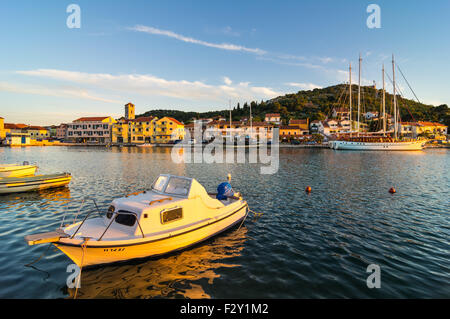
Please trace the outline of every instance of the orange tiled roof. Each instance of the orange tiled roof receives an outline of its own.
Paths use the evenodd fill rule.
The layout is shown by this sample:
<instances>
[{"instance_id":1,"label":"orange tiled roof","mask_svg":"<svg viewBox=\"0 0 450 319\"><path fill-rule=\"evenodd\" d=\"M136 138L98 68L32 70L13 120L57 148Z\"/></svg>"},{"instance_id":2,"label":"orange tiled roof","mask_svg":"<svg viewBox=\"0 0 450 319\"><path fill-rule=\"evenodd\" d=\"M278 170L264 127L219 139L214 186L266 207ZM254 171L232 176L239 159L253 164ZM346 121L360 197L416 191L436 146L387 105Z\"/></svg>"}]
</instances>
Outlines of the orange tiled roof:
<instances>
[{"instance_id":1,"label":"orange tiled roof","mask_svg":"<svg viewBox=\"0 0 450 319\"><path fill-rule=\"evenodd\" d=\"M39 126L27 126L26 129L39 130L47 130L46 128Z\"/></svg>"},{"instance_id":2,"label":"orange tiled roof","mask_svg":"<svg viewBox=\"0 0 450 319\"><path fill-rule=\"evenodd\" d=\"M184 125L184 124L177 120L171 117L167 117L167 119L168 119L176 123L176 124L183 125Z\"/></svg>"},{"instance_id":3,"label":"orange tiled roof","mask_svg":"<svg viewBox=\"0 0 450 319\"><path fill-rule=\"evenodd\" d=\"M73 121L74 122L86 122L91 121L93 122L98 121L102 121L107 118L108 118L108 116L105 116L101 117L83 117Z\"/></svg>"},{"instance_id":4,"label":"orange tiled roof","mask_svg":"<svg viewBox=\"0 0 450 319\"><path fill-rule=\"evenodd\" d=\"M6 123L4 125L5 130L6 129L22 129L27 127L27 125L23 124Z\"/></svg>"},{"instance_id":5,"label":"orange tiled roof","mask_svg":"<svg viewBox=\"0 0 450 319\"><path fill-rule=\"evenodd\" d=\"M278 113L269 113L264 116L266 117L280 117L280 114Z\"/></svg>"},{"instance_id":6,"label":"orange tiled roof","mask_svg":"<svg viewBox=\"0 0 450 319\"><path fill-rule=\"evenodd\" d=\"M139 117L133 120L130 121L137 122L150 122L154 119L156 118L152 116L148 116L146 117Z\"/></svg>"},{"instance_id":7,"label":"orange tiled roof","mask_svg":"<svg viewBox=\"0 0 450 319\"><path fill-rule=\"evenodd\" d=\"M308 124L308 120L306 119L291 119L289 122L289 124Z\"/></svg>"}]
</instances>

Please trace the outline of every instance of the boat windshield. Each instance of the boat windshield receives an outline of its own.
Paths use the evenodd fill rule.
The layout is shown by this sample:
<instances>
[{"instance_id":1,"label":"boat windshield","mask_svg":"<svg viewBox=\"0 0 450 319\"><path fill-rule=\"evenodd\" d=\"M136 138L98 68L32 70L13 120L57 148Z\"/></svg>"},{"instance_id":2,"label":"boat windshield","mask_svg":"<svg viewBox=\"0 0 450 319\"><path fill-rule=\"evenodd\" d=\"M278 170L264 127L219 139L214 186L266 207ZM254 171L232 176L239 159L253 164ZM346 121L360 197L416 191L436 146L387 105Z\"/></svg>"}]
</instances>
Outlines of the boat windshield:
<instances>
[{"instance_id":1,"label":"boat windshield","mask_svg":"<svg viewBox=\"0 0 450 319\"><path fill-rule=\"evenodd\" d=\"M168 179L168 176L164 176L163 175L159 176L157 180L156 180L152 186L152 190L153 189L159 192L163 192L164 186L165 186Z\"/></svg>"},{"instance_id":2,"label":"boat windshield","mask_svg":"<svg viewBox=\"0 0 450 319\"><path fill-rule=\"evenodd\" d=\"M176 177L171 177L167 186L164 193L176 195L181 195L183 196L188 195L189 190L191 181L188 179Z\"/></svg>"}]
</instances>

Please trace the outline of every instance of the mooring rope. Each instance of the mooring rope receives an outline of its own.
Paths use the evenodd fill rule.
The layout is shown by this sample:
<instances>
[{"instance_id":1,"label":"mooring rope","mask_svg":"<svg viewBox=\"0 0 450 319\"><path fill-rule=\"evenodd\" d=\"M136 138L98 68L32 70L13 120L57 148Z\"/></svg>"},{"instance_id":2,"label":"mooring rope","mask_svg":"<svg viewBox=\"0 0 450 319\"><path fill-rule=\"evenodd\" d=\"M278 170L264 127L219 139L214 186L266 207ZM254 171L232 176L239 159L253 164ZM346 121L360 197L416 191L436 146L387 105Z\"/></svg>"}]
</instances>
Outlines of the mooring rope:
<instances>
[{"instance_id":1,"label":"mooring rope","mask_svg":"<svg viewBox=\"0 0 450 319\"><path fill-rule=\"evenodd\" d=\"M44 257L44 256L48 251L51 245L51 244L50 242L47 248L44 252L45 253L42 253L40 257L33 261L25 265L25 267L31 267L31 265L37 262Z\"/></svg>"},{"instance_id":2,"label":"mooring rope","mask_svg":"<svg viewBox=\"0 0 450 319\"><path fill-rule=\"evenodd\" d=\"M90 238L85 236L84 241L81 245L82 251L82 256L80 268L79 279L77 279L77 282L75 290L74 299L76 299L78 290L78 284L81 284L81 275L84 261L85 251L87 244Z\"/></svg>"}]
</instances>

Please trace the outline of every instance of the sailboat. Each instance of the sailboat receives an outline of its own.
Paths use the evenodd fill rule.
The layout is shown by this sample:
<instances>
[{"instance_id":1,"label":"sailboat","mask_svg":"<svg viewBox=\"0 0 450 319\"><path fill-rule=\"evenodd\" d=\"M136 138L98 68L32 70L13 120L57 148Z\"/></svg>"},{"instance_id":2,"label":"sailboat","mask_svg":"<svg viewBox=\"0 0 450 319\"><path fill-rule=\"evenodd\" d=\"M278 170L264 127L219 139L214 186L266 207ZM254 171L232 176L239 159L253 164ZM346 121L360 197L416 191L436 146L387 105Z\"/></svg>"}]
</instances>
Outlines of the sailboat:
<instances>
[{"instance_id":1,"label":"sailboat","mask_svg":"<svg viewBox=\"0 0 450 319\"><path fill-rule=\"evenodd\" d=\"M395 76L395 65L394 56L392 56L393 79L394 111L394 129L393 136L386 136L386 124L385 101L385 92L384 69L384 65L382 70L383 82L383 99L382 103L383 111L383 136L360 136L360 98L361 76L361 55L359 61L359 72L358 95L358 108L357 129L356 136L352 136L352 132L350 132L350 136L331 141L329 144L330 148L337 150L362 150L385 151L418 151L423 149L426 142L426 140L421 139L403 138L399 138L398 129L399 125L398 124ZM351 64L350 66L350 122L351 120L352 109L351 94Z\"/></svg>"}]
</instances>

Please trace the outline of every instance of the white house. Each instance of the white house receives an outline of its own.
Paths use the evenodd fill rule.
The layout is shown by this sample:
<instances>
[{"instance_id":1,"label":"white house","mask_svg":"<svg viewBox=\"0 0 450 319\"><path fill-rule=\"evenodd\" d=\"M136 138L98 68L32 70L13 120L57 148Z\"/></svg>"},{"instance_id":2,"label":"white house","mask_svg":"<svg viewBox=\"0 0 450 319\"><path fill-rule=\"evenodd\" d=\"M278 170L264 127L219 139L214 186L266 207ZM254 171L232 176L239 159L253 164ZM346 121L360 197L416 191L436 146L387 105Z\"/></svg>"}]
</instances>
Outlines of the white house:
<instances>
[{"instance_id":1,"label":"white house","mask_svg":"<svg viewBox=\"0 0 450 319\"><path fill-rule=\"evenodd\" d=\"M269 113L265 115L265 122L279 124L281 123L281 118L279 113Z\"/></svg>"}]
</instances>

